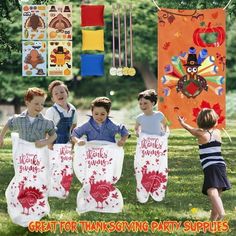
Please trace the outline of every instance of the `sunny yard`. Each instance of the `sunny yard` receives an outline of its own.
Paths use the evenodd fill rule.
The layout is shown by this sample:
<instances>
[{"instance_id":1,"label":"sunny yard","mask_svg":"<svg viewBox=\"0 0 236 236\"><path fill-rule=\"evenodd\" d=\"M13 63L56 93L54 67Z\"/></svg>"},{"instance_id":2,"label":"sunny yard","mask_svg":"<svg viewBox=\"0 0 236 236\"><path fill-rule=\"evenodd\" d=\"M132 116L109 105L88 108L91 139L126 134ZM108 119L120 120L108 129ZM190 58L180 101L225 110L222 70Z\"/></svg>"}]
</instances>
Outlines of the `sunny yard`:
<instances>
[{"instance_id":1,"label":"sunny yard","mask_svg":"<svg viewBox=\"0 0 236 236\"><path fill-rule=\"evenodd\" d=\"M50 199L51 215L45 218L46 221L52 220L63 221L79 221L83 220L88 221L149 221L147 222L156 221L193 221L198 220L203 221L207 221L209 216L209 206L205 196L201 194L202 176L202 172L198 158L197 149L194 138L190 137L184 130L176 130L171 133L169 140L169 166L170 170L166 197L163 201L158 203L150 200L145 204L141 204L137 202L135 192L135 182L133 164L133 159L136 142L134 135L128 141L125 147L125 156L123 174L117 185L123 196L125 205L122 213L116 214L104 214L92 212L79 215L75 212L76 202L76 196L78 191L81 186L77 179L74 178L70 195L67 200L60 200L53 198ZM11 158L11 142L9 136L6 140L4 148L0 150L0 163L1 167L0 180L0 235L26 235L31 234L26 229L13 224L9 218L6 209L5 190L10 181L13 176L13 167ZM228 167L228 176L232 184L236 186L236 161L235 157L236 151L236 127L230 126L228 130L233 142L231 144L227 137L223 133L223 154L226 160ZM221 235L236 235L236 214L235 187L230 191L223 193L223 199L227 215L226 220L229 220L230 232ZM151 235L151 232L145 233L129 233L127 232L122 235ZM183 228L177 232L173 235L184 235ZM87 233L88 235L109 235L105 233ZM58 230L56 234L50 233L44 233L43 235L61 235ZM157 232L152 235L166 235L169 233ZM74 233L65 233L62 235L77 235ZM113 233L113 235L119 235L122 233ZM194 235L194 233L188 233L188 235ZM42 235L39 233L33 235ZM78 235L86 235L81 233Z\"/></svg>"}]
</instances>

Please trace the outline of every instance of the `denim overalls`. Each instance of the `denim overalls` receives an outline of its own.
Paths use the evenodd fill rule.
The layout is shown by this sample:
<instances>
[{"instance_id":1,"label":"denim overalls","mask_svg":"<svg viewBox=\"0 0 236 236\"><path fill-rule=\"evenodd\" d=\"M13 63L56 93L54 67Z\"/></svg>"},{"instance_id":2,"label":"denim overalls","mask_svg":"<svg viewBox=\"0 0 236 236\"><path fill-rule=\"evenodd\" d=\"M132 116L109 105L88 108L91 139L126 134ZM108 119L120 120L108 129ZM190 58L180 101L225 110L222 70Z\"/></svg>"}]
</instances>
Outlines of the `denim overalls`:
<instances>
[{"instance_id":1,"label":"denim overalls","mask_svg":"<svg viewBox=\"0 0 236 236\"><path fill-rule=\"evenodd\" d=\"M55 144L58 143L56 144L68 143L70 139L70 130L73 122L73 118L74 116L75 110L72 111L72 116L70 117L64 117L63 113L59 111L57 107L55 106L53 106L58 113L60 117L60 119L57 125L57 129L56 134L57 132L57 138L55 142Z\"/></svg>"}]
</instances>

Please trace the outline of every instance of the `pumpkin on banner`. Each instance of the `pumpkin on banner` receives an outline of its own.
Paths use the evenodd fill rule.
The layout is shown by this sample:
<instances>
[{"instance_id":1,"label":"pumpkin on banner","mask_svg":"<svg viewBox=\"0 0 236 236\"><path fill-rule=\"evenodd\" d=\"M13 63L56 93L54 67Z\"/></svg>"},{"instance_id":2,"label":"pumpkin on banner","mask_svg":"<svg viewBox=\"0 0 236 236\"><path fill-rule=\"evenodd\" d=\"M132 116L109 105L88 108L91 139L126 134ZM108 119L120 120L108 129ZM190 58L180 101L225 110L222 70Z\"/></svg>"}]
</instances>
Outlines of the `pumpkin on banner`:
<instances>
[{"instance_id":1,"label":"pumpkin on banner","mask_svg":"<svg viewBox=\"0 0 236 236\"><path fill-rule=\"evenodd\" d=\"M219 26L217 27L211 27L211 21L206 28L198 28L194 31L193 35L193 39L194 43L198 46L205 47L217 47L221 45L225 40L225 32L224 28ZM205 42L203 36L201 35L206 35L209 34L216 34L216 40L215 42L209 43Z\"/></svg>"}]
</instances>

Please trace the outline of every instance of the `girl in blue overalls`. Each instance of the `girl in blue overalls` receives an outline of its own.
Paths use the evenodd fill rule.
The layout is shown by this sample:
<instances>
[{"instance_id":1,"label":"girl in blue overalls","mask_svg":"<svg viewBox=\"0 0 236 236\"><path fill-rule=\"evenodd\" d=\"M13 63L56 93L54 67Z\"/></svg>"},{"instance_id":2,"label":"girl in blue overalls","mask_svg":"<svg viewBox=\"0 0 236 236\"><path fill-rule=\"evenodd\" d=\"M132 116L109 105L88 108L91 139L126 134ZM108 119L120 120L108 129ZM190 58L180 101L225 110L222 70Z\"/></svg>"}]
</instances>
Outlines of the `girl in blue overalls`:
<instances>
[{"instance_id":1,"label":"girl in blue overalls","mask_svg":"<svg viewBox=\"0 0 236 236\"><path fill-rule=\"evenodd\" d=\"M70 143L70 139L71 131L76 127L78 114L74 106L67 101L69 93L67 86L61 81L55 80L49 84L48 90L52 97L52 100L55 104L47 110L45 115L48 119L53 120L57 129L56 134L57 132L57 138L54 144L66 144ZM51 180L51 188L49 192L49 196L52 196L60 198L65 198L69 194L69 190L72 179L72 159L63 166L59 166L59 163L65 164L65 158L61 160L58 159L54 161L55 152L61 148L63 148L63 145L54 145L53 149L54 149L54 156L50 160L50 166L51 172L50 170ZM58 158L62 158L59 155ZM60 194L63 193L63 195Z\"/></svg>"}]
</instances>

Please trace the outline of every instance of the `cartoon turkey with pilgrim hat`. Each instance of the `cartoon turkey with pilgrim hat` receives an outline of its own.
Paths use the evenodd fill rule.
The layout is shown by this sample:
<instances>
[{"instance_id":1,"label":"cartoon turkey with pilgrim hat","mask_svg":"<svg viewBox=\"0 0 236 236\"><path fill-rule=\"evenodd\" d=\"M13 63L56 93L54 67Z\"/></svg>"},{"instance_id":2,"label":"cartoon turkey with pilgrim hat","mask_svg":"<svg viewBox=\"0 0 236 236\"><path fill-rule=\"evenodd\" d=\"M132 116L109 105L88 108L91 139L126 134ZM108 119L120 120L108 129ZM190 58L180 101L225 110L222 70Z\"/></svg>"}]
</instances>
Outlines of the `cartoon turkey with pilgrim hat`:
<instances>
[{"instance_id":1,"label":"cartoon turkey with pilgrim hat","mask_svg":"<svg viewBox=\"0 0 236 236\"><path fill-rule=\"evenodd\" d=\"M186 72L187 74L180 78L177 84L176 88L177 92L181 92L188 98L195 98L202 92L203 88L206 92L208 89L207 81L201 76L197 74L198 70L198 67L202 65L198 63L196 54L196 50L193 46L189 48L189 53L187 59L187 63L183 65L186 67Z\"/></svg>"}]
</instances>

